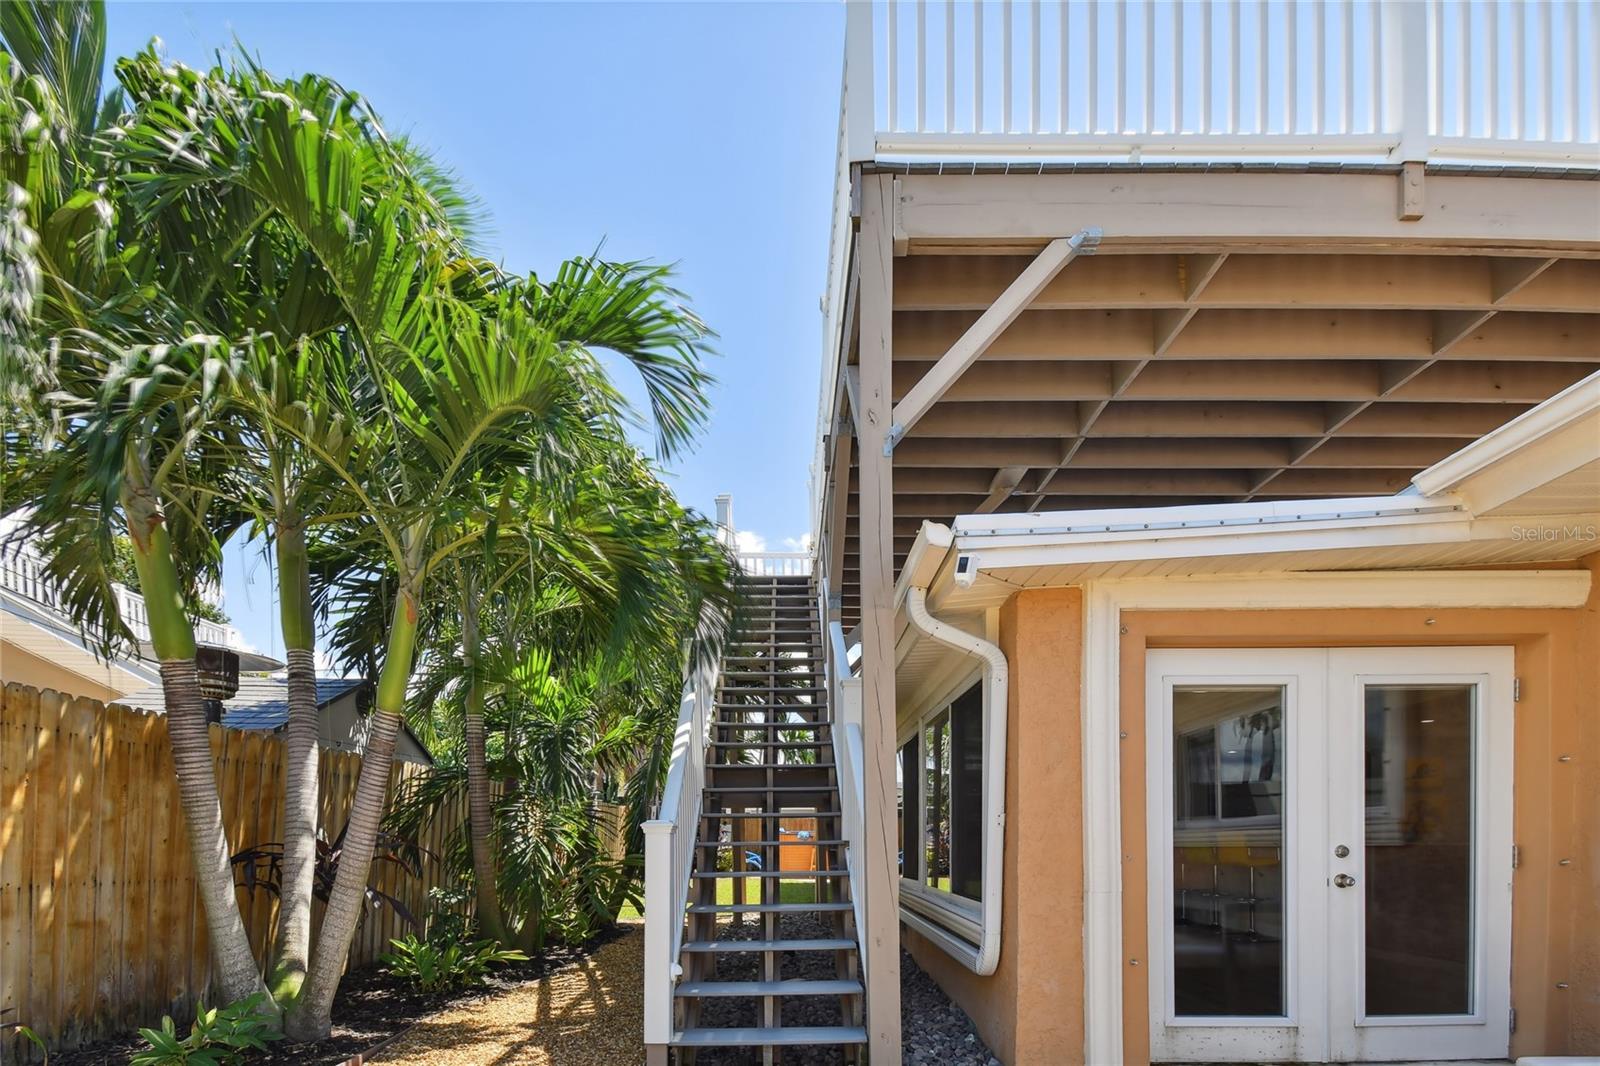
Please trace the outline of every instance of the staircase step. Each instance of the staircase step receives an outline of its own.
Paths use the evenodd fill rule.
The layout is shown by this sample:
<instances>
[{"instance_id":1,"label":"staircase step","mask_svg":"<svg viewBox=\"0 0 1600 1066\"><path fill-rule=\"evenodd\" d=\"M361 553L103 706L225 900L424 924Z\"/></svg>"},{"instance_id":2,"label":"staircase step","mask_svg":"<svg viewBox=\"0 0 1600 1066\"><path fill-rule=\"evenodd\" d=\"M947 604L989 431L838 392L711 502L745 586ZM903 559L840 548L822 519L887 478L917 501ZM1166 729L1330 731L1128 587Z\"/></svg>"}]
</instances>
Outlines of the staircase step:
<instances>
[{"instance_id":1,"label":"staircase step","mask_svg":"<svg viewBox=\"0 0 1600 1066\"><path fill-rule=\"evenodd\" d=\"M726 793L807 793L832 790L833 786L826 785L742 786L726 786L706 785L703 792ZM818 769L813 765L804 768L811 769Z\"/></svg>"},{"instance_id":2,"label":"staircase step","mask_svg":"<svg viewBox=\"0 0 1600 1066\"><path fill-rule=\"evenodd\" d=\"M812 770L816 771L834 769L833 761L808 763L759 763L713 762L708 764L707 770L748 770L752 771L767 770L781 771L786 770Z\"/></svg>"},{"instance_id":3,"label":"staircase step","mask_svg":"<svg viewBox=\"0 0 1600 1066\"><path fill-rule=\"evenodd\" d=\"M854 905L846 900L825 902L795 903L693 904L687 907L688 913L703 914L736 914L759 913L792 914L812 914L824 912L842 912L852 910Z\"/></svg>"},{"instance_id":4,"label":"staircase step","mask_svg":"<svg viewBox=\"0 0 1600 1066\"><path fill-rule=\"evenodd\" d=\"M670 1042L675 1047L729 1047L783 1045L843 1045L864 1044L868 1040L864 1027L805 1027L709 1029L693 1028L675 1033Z\"/></svg>"},{"instance_id":5,"label":"staircase step","mask_svg":"<svg viewBox=\"0 0 1600 1066\"><path fill-rule=\"evenodd\" d=\"M817 938L811 939L747 940L735 941L685 941L682 945L682 951L701 954L722 953L836 951L854 950L857 945L853 939L843 938Z\"/></svg>"},{"instance_id":6,"label":"staircase step","mask_svg":"<svg viewBox=\"0 0 1600 1066\"><path fill-rule=\"evenodd\" d=\"M786 980L740 981L700 981L684 982L678 985L674 995L681 997L701 997L813 996L858 995L864 992L861 982L854 980L811 980L790 979Z\"/></svg>"},{"instance_id":7,"label":"staircase step","mask_svg":"<svg viewBox=\"0 0 1600 1066\"><path fill-rule=\"evenodd\" d=\"M809 880L848 877L848 870L778 870L773 871L697 871L691 874L692 878L702 880L721 879L758 878L790 880Z\"/></svg>"},{"instance_id":8,"label":"staircase step","mask_svg":"<svg viewBox=\"0 0 1600 1066\"><path fill-rule=\"evenodd\" d=\"M841 812L830 810L740 811L703 811L700 817L704 819L759 818L793 818L797 819L838 817Z\"/></svg>"},{"instance_id":9,"label":"staircase step","mask_svg":"<svg viewBox=\"0 0 1600 1066\"><path fill-rule=\"evenodd\" d=\"M771 728L794 729L821 728L832 724L831 720L786 722L773 721L763 722L738 722L718 720L714 724L717 728L732 729L748 729Z\"/></svg>"},{"instance_id":10,"label":"staircase step","mask_svg":"<svg viewBox=\"0 0 1600 1066\"><path fill-rule=\"evenodd\" d=\"M796 840L789 839L785 840L725 841L710 841L698 843L695 847L706 848L740 847L744 848L780 846L832 847L847 846L847 841L839 839Z\"/></svg>"}]
</instances>

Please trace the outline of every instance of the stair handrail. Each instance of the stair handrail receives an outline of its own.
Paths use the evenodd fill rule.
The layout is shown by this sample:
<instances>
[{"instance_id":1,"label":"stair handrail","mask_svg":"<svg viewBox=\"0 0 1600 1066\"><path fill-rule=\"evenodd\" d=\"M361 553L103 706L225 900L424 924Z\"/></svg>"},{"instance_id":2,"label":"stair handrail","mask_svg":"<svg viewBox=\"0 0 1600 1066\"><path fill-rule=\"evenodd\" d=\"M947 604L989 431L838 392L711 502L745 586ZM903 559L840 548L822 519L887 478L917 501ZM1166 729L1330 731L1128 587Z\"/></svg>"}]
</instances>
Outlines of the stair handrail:
<instances>
[{"instance_id":1,"label":"stair handrail","mask_svg":"<svg viewBox=\"0 0 1600 1066\"><path fill-rule=\"evenodd\" d=\"M863 974L869 964L865 927L864 890L866 878L861 868L864 842L864 741L862 727L862 680L851 672L842 624L828 618L828 584L824 578L819 583L818 610L828 634L824 663L826 685L833 717L833 741L839 787L842 835L846 842L845 857L858 942L858 953Z\"/></svg>"},{"instance_id":2,"label":"stair handrail","mask_svg":"<svg viewBox=\"0 0 1600 1066\"><path fill-rule=\"evenodd\" d=\"M683 971L677 961L681 952L697 828L705 779L708 739L713 720L718 668L713 658L690 651L685 668L685 678L667 778L654 819L642 823L645 850L644 1043L666 1045L672 1037L674 989Z\"/></svg>"}]
</instances>

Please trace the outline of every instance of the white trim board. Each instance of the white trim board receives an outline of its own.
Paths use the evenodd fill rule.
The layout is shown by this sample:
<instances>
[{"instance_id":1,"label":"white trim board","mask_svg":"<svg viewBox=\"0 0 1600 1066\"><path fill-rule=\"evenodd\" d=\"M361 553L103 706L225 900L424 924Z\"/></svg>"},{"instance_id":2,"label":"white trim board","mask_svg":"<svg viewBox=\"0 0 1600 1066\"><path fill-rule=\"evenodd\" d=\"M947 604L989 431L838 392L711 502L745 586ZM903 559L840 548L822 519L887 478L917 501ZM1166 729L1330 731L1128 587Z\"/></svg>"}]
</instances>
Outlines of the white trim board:
<instances>
[{"instance_id":1,"label":"white trim board","mask_svg":"<svg viewBox=\"0 0 1600 1066\"><path fill-rule=\"evenodd\" d=\"M1085 973L1085 1059L1090 1063L1123 1061L1123 975L1120 772L1120 633L1123 610L1202 610L1403 608L1575 608L1586 602L1592 578L1588 570L1567 571L1395 571L1089 581L1084 586L1084 662L1081 697L1085 886L1084 943Z\"/></svg>"}]
</instances>

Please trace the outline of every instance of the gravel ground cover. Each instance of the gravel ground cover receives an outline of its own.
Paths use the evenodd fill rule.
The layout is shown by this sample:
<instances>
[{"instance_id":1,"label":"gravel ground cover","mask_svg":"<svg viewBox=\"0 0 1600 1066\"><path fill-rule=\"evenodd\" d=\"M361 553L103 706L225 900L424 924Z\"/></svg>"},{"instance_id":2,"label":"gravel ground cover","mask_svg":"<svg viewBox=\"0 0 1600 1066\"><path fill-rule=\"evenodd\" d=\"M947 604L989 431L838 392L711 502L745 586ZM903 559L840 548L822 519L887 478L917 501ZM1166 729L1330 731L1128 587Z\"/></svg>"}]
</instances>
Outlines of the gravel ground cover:
<instances>
[{"instance_id":1,"label":"gravel ground cover","mask_svg":"<svg viewBox=\"0 0 1600 1066\"><path fill-rule=\"evenodd\" d=\"M909 953L901 952L902 1016L902 1062L908 1066L937 1063L941 1066L1000 1066L999 1060L992 1055L968 1017L916 963Z\"/></svg>"},{"instance_id":2,"label":"gravel ground cover","mask_svg":"<svg viewBox=\"0 0 1600 1066\"><path fill-rule=\"evenodd\" d=\"M337 1066L424 1018L460 1002L482 1000L530 984L543 975L570 966L591 952L601 949L618 935L639 940L638 927L624 927L621 932L607 932L586 945L551 948L535 959L498 970L484 989L452 993L421 993L375 966L351 972L342 979L333 1010L333 1031L329 1039L315 1044L272 1043L267 1052L249 1055L248 1066ZM146 1045L133 1033L50 1055L50 1066L126 1066L131 1057ZM186 1033L192 1017L179 1019L178 1033Z\"/></svg>"},{"instance_id":3,"label":"gravel ground cover","mask_svg":"<svg viewBox=\"0 0 1600 1066\"><path fill-rule=\"evenodd\" d=\"M534 980L460 1004L424 1019L367 1062L427 1066L637 1066L644 1061L642 1045L642 925L633 925L591 954Z\"/></svg>"}]
</instances>

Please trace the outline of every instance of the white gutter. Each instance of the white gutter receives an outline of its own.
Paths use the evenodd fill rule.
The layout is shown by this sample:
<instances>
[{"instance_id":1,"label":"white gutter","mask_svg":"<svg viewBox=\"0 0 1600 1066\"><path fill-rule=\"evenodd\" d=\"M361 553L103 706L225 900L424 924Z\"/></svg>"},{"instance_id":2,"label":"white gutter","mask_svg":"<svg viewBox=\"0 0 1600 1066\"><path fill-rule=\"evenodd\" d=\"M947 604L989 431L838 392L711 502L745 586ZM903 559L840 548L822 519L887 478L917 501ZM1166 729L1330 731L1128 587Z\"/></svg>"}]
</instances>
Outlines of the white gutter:
<instances>
[{"instance_id":1,"label":"white gutter","mask_svg":"<svg viewBox=\"0 0 1600 1066\"><path fill-rule=\"evenodd\" d=\"M937 942L945 951L979 976L993 975L999 958L1002 909L1005 781L1009 668L1003 652L994 644L932 616L926 606L926 587L909 587L905 599L908 621L935 642L983 660L984 722L983 876L980 943L976 947L916 914L902 910L902 920Z\"/></svg>"}]
</instances>

